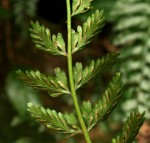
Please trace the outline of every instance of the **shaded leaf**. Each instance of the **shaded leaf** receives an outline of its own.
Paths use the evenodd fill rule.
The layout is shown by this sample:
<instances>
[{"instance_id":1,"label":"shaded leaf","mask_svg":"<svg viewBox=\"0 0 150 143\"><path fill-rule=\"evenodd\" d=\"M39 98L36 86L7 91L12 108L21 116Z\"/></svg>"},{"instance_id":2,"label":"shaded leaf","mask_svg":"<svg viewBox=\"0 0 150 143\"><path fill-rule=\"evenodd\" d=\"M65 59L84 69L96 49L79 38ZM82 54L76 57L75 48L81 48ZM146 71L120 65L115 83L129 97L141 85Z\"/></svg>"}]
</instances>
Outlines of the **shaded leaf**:
<instances>
[{"instance_id":1,"label":"shaded leaf","mask_svg":"<svg viewBox=\"0 0 150 143\"><path fill-rule=\"evenodd\" d=\"M31 88L26 86L22 81L16 78L16 75L14 70L13 72L11 72L7 75L5 88L6 90L7 95L9 100L17 112L20 117L22 117L22 119L26 119L28 117L27 114L27 110L26 112L27 106L27 102L29 102L29 101L37 105L41 105L41 101L40 99L39 92L36 91Z\"/></svg>"}]
</instances>

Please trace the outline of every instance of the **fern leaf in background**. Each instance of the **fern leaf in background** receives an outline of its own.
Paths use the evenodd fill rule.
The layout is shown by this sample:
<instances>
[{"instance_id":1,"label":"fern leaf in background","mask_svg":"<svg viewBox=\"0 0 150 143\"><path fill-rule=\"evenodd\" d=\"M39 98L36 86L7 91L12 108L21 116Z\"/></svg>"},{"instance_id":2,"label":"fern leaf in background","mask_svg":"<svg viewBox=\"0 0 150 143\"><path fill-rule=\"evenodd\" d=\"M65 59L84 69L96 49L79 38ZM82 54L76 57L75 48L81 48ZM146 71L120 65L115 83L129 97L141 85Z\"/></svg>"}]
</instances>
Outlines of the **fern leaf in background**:
<instances>
[{"instance_id":1,"label":"fern leaf in background","mask_svg":"<svg viewBox=\"0 0 150 143\"><path fill-rule=\"evenodd\" d=\"M25 21L29 19L26 18L34 18L36 14L37 6L37 4L39 0L11 0L13 7L13 13L15 21L15 22L21 30L23 35L26 35L28 31L28 25L27 27L28 20L27 22Z\"/></svg>"},{"instance_id":2,"label":"fern leaf in background","mask_svg":"<svg viewBox=\"0 0 150 143\"><path fill-rule=\"evenodd\" d=\"M122 60L120 63L119 67L121 71L123 74L123 80L126 85L127 89L127 91L125 97L129 99L129 100L124 101L124 102L122 107L126 114L127 112L125 111L129 111L138 106L140 111L146 110L146 116L149 120L150 118L150 103L149 105L150 99L150 8L149 1L147 0L128 0L124 1L118 0L114 6L114 8L111 13L111 18L112 16L115 23L114 26L114 32L115 32L113 41L116 46L121 47L121 56Z\"/></svg>"}]
</instances>

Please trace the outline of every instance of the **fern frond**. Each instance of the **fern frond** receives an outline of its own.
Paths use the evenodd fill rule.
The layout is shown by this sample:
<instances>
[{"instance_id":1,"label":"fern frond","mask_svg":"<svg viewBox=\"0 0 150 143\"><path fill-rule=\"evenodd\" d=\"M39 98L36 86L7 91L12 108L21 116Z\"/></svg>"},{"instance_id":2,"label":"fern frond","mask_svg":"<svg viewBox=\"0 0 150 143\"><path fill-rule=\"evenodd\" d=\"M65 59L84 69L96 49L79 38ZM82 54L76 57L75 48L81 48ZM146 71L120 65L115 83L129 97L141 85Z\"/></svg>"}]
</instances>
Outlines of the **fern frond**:
<instances>
[{"instance_id":1,"label":"fern frond","mask_svg":"<svg viewBox=\"0 0 150 143\"><path fill-rule=\"evenodd\" d=\"M115 22L114 29L114 33L113 37L114 37L113 43L117 46L121 47L120 53L122 61L121 60L120 64L116 66L120 69L123 74L123 81L127 89L126 95L123 103L121 108L123 109L124 113L131 111L138 106L140 111L146 111L146 115L145 113L146 118L150 119L150 115L149 111L150 105L148 101L150 100L150 73L150 46L149 42L150 32L150 10L148 1L136 0L130 1L132 0L127 0L125 1L117 1L112 12L111 13L111 17L113 17ZM131 100L127 100L125 99L130 99ZM134 102L134 104L131 103Z\"/></svg>"},{"instance_id":2,"label":"fern frond","mask_svg":"<svg viewBox=\"0 0 150 143\"><path fill-rule=\"evenodd\" d=\"M144 113L140 114L139 112L135 110L135 111L131 113L124 125L123 128L121 135L118 136L112 140L112 143L132 143L132 142L136 136L139 130L143 123L144 119Z\"/></svg>"},{"instance_id":3,"label":"fern frond","mask_svg":"<svg viewBox=\"0 0 150 143\"><path fill-rule=\"evenodd\" d=\"M134 28L135 26L139 26L140 29L140 26L142 30L144 28L148 26L149 26L149 21L146 17L140 16L136 16L132 17L128 17L128 21L127 18L123 18L119 20L121 21L118 23L116 23L115 27L114 25L114 30L122 30L130 28Z\"/></svg>"},{"instance_id":4,"label":"fern frond","mask_svg":"<svg viewBox=\"0 0 150 143\"><path fill-rule=\"evenodd\" d=\"M77 89L86 84L92 80L97 76L102 74L108 70L113 66L113 64L117 62L118 58L118 54L116 53L111 53L113 54L108 54L104 57L101 59L97 59L96 61L92 60L90 64L84 68L83 69L82 64L77 62L74 68L74 76L75 88Z\"/></svg>"},{"instance_id":5,"label":"fern frond","mask_svg":"<svg viewBox=\"0 0 150 143\"><path fill-rule=\"evenodd\" d=\"M55 110L47 109L46 109L42 107L33 105L32 103L28 103L28 110L35 119L45 125L49 128L57 131L61 133L64 133L74 135L82 132L79 126L78 127L78 123L76 117L73 113L71 114L66 113L66 114L63 115L60 111L58 114Z\"/></svg>"},{"instance_id":6,"label":"fern frond","mask_svg":"<svg viewBox=\"0 0 150 143\"><path fill-rule=\"evenodd\" d=\"M127 1L117 1L114 7L114 10L112 10L111 15L112 16L115 18L120 17L124 16L123 17L123 19L125 15L129 17L130 14L130 16L132 15L136 15L137 13L140 14L144 14L149 15L150 13L149 5L145 2L142 2L142 0L140 1L133 1L132 4L130 0L125 0Z\"/></svg>"},{"instance_id":7,"label":"fern frond","mask_svg":"<svg viewBox=\"0 0 150 143\"><path fill-rule=\"evenodd\" d=\"M83 102L82 109L82 114L85 121L87 125L88 129L89 130L90 130L96 126L97 126L107 118L108 116L113 110L117 104L120 100L120 98L122 94L122 86L120 78L120 73L116 73L116 74L113 78L104 94L97 104L92 107L91 108L91 103L89 101L85 102Z\"/></svg>"},{"instance_id":8,"label":"fern frond","mask_svg":"<svg viewBox=\"0 0 150 143\"><path fill-rule=\"evenodd\" d=\"M135 32L132 33L128 31L127 32L118 34L115 39L114 42L114 43L116 46L130 44L134 43L136 41L140 40L144 40L145 38L145 33L141 32L143 31Z\"/></svg>"},{"instance_id":9,"label":"fern frond","mask_svg":"<svg viewBox=\"0 0 150 143\"><path fill-rule=\"evenodd\" d=\"M52 35L52 38L51 35L50 30L43 25L39 25L41 24L37 21L34 23L35 22L31 22L31 24L32 28L28 29L30 30L31 39L32 37L33 41L38 49L48 52L49 54L56 55L62 55L66 56L65 42L64 41L63 37L61 33L58 33L56 37L56 35Z\"/></svg>"},{"instance_id":10,"label":"fern frond","mask_svg":"<svg viewBox=\"0 0 150 143\"><path fill-rule=\"evenodd\" d=\"M28 38L24 36L28 36L28 20L26 19L33 19L36 15L38 0L22 0L24 1L16 0L12 0L11 3L12 11L10 11L14 14L12 14L13 18L13 22L14 20L16 25L17 23L17 29L19 26L19 30L21 27L21 31L23 38Z\"/></svg>"},{"instance_id":11,"label":"fern frond","mask_svg":"<svg viewBox=\"0 0 150 143\"><path fill-rule=\"evenodd\" d=\"M94 0L73 0L72 5L72 16L79 15L77 14L83 13L89 10L91 8L90 4L91 6L91 2Z\"/></svg>"},{"instance_id":12,"label":"fern frond","mask_svg":"<svg viewBox=\"0 0 150 143\"><path fill-rule=\"evenodd\" d=\"M83 24L83 28L80 26L77 27L77 32L74 32L76 31L72 29L72 53L74 53L83 49L84 49L84 46L90 43L93 37L99 33L100 33L102 28L104 24L104 20L103 11L96 10L96 12L90 16L88 17L87 21Z\"/></svg>"},{"instance_id":13,"label":"fern frond","mask_svg":"<svg viewBox=\"0 0 150 143\"><path fill-rule=\"evenodd\" d=\"M81 108L82 115L85 122L88 130L92 129L90 127L92 123L91 122L90 116L93 108L91 102L89 101L83 101Z\"/></svg>"},{"instance_id":14,"label":"fern frond","mask_svg":"<svg viewBox=\"0 0 150 143\"><path fill-rule=\"evenodd\" d=\"M55 75L57 76L52 76L48 75L48 76L44 74L39 72L40 71L28 71L22 72L24 71L19 70L16 72L19 78L26 82L29 86L34 87L32 88L43 90L48 92L50 96L55 97L56 97L63 94L70 94L70 90L69 92L68 87L67 78L65 72L61 70L58 68L56 69L55 70Z\"/></svg>"}]
</instances>

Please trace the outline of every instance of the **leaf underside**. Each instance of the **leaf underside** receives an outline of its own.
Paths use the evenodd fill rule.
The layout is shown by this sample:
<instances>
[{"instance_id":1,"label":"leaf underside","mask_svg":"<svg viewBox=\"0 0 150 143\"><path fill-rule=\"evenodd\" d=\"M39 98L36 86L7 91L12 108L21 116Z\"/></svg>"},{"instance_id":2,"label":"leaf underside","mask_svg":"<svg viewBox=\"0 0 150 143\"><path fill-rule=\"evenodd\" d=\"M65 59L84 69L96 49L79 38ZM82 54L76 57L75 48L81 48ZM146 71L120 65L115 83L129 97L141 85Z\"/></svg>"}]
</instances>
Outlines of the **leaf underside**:
<instances>
[{"instance_id":1,"label":"leaf underside","mask_svg":"<svg viewBox=\"0 0 150 143\"><path fill-rule=\"evenodd\" d=\"M52 35L52 38L51 35L50 30L43 25L39 25L41 24L37 21L34 23L35 22L31 22L31 24L32 28L29 29L30 33L30 35L37 48L44 51L50 53L48 54L57 55L61 55L66 56L65 42L64 41L63 37L61 33L59 33L56 35Z\"/></svg>"},{"instance_id":2,"label":"leaf underside","mask_svg":"<svg viewBox=\"0 0 150 143\"><path fill-rule=\"evenodd\" d=\"M69 113L62 114L61 112L57 113L55 110L47 109L46 109L42 107L33 105L32 103L28 103L28 110L35 119L41 123L45 125L49 128L57 131L57 132L73 135L77 134L82 132L78 124L76 116L72 113L73 114L67 114Z\"/></svg>"},{"instance_id":3,"label":"leaf underside","mask_svg":"<svg viewBox=\"0 0 150 143\"><path fill-rule=\"evenodd\" d=\"M94 0L73 0L72 5L72 16L74 16L85 12L89 10L90 8L91 2Z\"/></svg>"},{"instance_id":4,"label":"leaf underside","mask_svg":"<svg viewBox=\"0 0 150 143\"><path fill-rule=\"evenodd\" d=\"M93 37L100 33L102 28L104 25L104 20L103 11L96 10L96 12L90 16L89 16L87 20L83 25L83 27L79 26L77 27L77 31L76 31L72 29L72 53L76 53L75 52L83 50L86 47L84 46L88 44L92 41Z\"/></svg>"},{"instance_id":5,"label":"leaf underside","mask_svg":"<svg viewBox=\"0 0 150 143\"><path fill-rule=\"evenodd\" d=\"M46 75L42 73L41 73L38 71L28 71L22 72L24 71L19 70L16 72L18 77L23 80L26 84L36 89L37 89L41 90L46 91L48 92L50 96L55 97L56 97L63 94L70 94L70 90L69 92L68 87L67 78L65 72L61 70L58 68L56 68L55 71L55 76Z\"/></svg>"},{"instance_id":6,"label":"leaf underside","mask_svg":"<svg viewBox=\"0 0 150 143\"><path fill-rule=\"evenodd\" d=\"M84 68L83 68L82 64L77 62L74 68L73 73L75 85L75 89L77 90L78 89L82 86L88 83L93 80L96 76L100 76L101 75L105 72L109 70L113 65L114 64L118 61L118 55L120 54L114 53L110 53L112 54L108 54L104 57L100 59L95 60L97 61L92 60L89 65Z\"/></svg>"},{"instance_id":7,"label":"leaf underside","mask_svg":"<svg viewBox=\"0 0 150 143\"><path fill-rule=\"evenodd\" d=\"M117 104L120 100L122 93L122 86L120 78L120 73L116 73L116 74L113 78L111 82L110 82L108 87L102 96L101 100L99 100L97 104L93 106L91 105L90 101L84 102L83 101L82 107L82 111L83 117L86 123L88 130L90 130L96 126L97 126L107 118L108 116L113 110L116 106Z\"/></svg>"},{"instance_id":8,"label":"leaf underside","mask_svg":"<svg viewBox=\"0 0 150 143\"><path fill-rule=\"evenodd\" d=\"M109 84L108 87L102 96L98 103L92 106L90 101L84 101L81 107L82 116L86 124L87 129L90 130L106 120L109 115L114 109L120 100L122 94L123 86L122 88L120 73L116 73L112 80ZM28 110L35 119L49 128L65 134L74 135L82 132L76 116L74 113L69 114L69 113L62 114L61 112L56 112L55 110L47 109L43 107L33 105L32 103L28 103ZM18 70L17 73L20 79L24 80L28 85L36 89L47 91L52 97L56 97L63 94L72 94L69 90L68 85L67 77L64 71L59 68L55 69L55 76L47 75L43 74L38 71L24 71ZM31 21L30 35L37 48L46 52L53 55L60 55L67 56L66 47L65 42L61 33L51 36L50 30L43 25L36 21L35 23ZM109 70L112 66L112 65L118 61L118 53L107 54L107 55L101 59L97 59L96 61L92 60L89 65L83 68L82 64L77 62L74 67L73 72L73 76L76 90L88 83L98 76ZM72 54L82 50L85 48L85 45L89 44L95 36L99 34L104 24L104 20L103 11L96 10L95 13L88 17L87 21L82 25L84 27L78 26L76 31L72 29ZM121 135L113 139L111 143L131 143L135 137L144 120L144 113L140 115L138 111L134 111L127 120L123 128ZM77 14L83 13L89 10L92 0L73 0L72 5L72 16L79 15ZM136 37L140 38L144 36L139 33L134 33L130 37L126 37L120 42L124 43L129 40L134 40L135 36ZM123 22L122 20L122 24L118 26L121 30ZM139 17L136 18L137 24ZM125 26L131 26L129 24ZM130 21L133 22L133 19Z\"/></svg>"}]
</instances>

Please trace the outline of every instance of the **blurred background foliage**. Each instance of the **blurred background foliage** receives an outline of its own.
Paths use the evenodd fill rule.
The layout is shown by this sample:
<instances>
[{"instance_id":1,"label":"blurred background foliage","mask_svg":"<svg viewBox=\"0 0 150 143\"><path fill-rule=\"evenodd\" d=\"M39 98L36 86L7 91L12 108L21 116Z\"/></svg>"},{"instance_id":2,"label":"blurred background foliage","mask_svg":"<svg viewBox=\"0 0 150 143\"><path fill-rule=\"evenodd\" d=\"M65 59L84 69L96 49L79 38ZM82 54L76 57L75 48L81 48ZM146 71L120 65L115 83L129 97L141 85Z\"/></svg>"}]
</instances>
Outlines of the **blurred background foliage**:
<instances>
[{"instance_id":1,"label":"blurred background foliage","mask_svg":"<svg viewBox=\"0 0 150 143\"><path fill-rule=\"evenodd\" d=\"M49 97L46 93L40 91L36 91L27 86L21 81L16 78L15 70L19 68L24 69L37 69L45 73L49 73L53 74L53 69L59 67L66 71L67 71L67 65L66 60L62 57L50 56L36 49L29 36L28 30L31 20L37 20L50 28L51 32L55 34L60 31L66 37L66 11L65 0L58 1L42 0L1 0L0 5L0 86L0 143L66 143L77 143L84 142L81 135L76 136L72 139L66 139L60 134L56 134L48 130L43 126L34 121L30 116L26 110L26 104L30 101L36 104L38 104L55 109L62 112L72 110L72 100L64 96L58 99ZM96 80L95 84L91 84L87 87L80 90L79 93L81 100L89 100L96 102L105 89L115 71L121 71L123 74L123 80L125 87L125 93L123 98L117 109L115 110L103 125L91 132L91 137L94 143L109 143L111 138L117 133L126 117L132 109L138 107L140 111L145 110L146 112L146 121L144 125L141 129L140 133L137 137L136 142L141 143L149 143L150 134L146 134L150 129L149 125L150 115L150 40L150 9L149 0L93 0L93 9L90 11L73 19L73 27L75 27L83 22L87 18L89 14L93 12L97 9L103 9L106 18L105 25L102 31L95 40L95 41L88 45L89 47L82 52L74 56L74 61L80 61L86 64L91 59L95 59L104 55L109 52L120 52L121 60L112 70L104 74L104 76Z\"/></svg>"},{"instance_id":2,"label":"blurred background foliage","mask_svg":"<svg viewBox=\"0 0 150 143\"><path fill-rule=\"evenodd\" d=\"M113 42L113 45L119 47L121 56L120 56L122 59L119 65L117 65L119 70L123 73L123 79L125 86L126 89L125 98L122 104L122 109L126 114L134 108L138 107L140 111L146 110L146 115L145 115L147 119L150 119L150 103L149 105L150 97L150 6L148 1L146 0L142 1L138 0L127 0L125 1L117 1L113 9L110 14L114 21L112 38Z\"/></svg>"}]
</instances>

